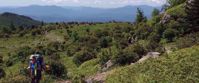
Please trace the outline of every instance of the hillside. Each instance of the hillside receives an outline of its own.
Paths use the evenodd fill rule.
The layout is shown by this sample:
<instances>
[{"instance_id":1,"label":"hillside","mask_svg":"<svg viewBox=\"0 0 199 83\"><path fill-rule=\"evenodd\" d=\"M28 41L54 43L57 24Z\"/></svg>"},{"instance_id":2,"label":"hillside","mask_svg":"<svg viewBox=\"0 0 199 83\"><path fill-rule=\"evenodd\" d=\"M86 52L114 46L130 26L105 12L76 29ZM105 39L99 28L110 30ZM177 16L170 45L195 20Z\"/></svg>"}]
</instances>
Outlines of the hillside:
<instances>
[{"instance_id":1,"label":"hillside","mask_svg":"<svg viewBox=\"0 0 199 83\"><path fill-rule=\"evenodd\" d=\"M47 23L31 28L27 28L25 27L10 31L4 29L0 34L0 83L27 83L31 81L28 69L27 70L30 55L38 52L43 55L46 66L48 69L44 71L41 83L93 83L140 83L144 83L148 82L153 83L174 83L194 83L199 81L199 60L199 33L196 28L197 24L192 24L193 20L198 20L198 18L192 18L187 15L190 10L186 8L185 0L176 3L176 1L171 0L170 5L161 12L158 10L153 11L151 19L147 19L141 10L137 9L136 19L134 23L124 22L115 22L117 21L109 22L69 22ZM80 10L82 9L76 8L74 10ZM92 8L88 10L96 10ZM132 7L126 7L130 9ZM31 19L27 17L27 19Z\"/></svg>"},{"instance_id":2,"label":"hillside","mask_svg":"<svg viewBox=\"0 0 199 83\"><path fill-rule=\"evenodd\" d=\"M70 7L50 6L43 6L33 5L31 6L14 8L0 8L0 12L11 12L27 16L31 17L37 20L48 22L64 22L62 21L68 22L72 21L85 22L106 22L115 20L116 21L130 22L134 21L136 13L137 8L139 8L143 9L144 14L149 18L151 17L151 13L152 11L155 7L148 6L142 5L144 6L128 6L116 8L101 8L83 7ZM156 8L160 9L159 7Z\"/></svg>"},{"instance_id":3,"label":"hillside","mask_svg":"<svg viewBox=\"0 0 199 83\"><path fill-rule=\"evenodd\" d=\"M12 24L14 24L16 26L28 26L26 27L34 25L38 25L41 23L38 21L34 20L31 18L26 16L20 15L15 14L6 12L7 13L4 13L0 14L0 27L8 27Z\"/></svg>"},{"instance_id":4,"label":"hillside","mask_svg":"<svg viewBox=\"0 0 199 83\"><path fill-rule=\"evenodd\" d=\"M145 62L120 68L118 68L114 70L112 70L112 74L108 76L107 80L106 78L106 83L122 83L120 82L127 83L143 83L150 82L148 83L155 82L159 82L161 83L166 82L172 83L170 82L179 83L186 83L195 82L199 81L198 76L199 76L198 72L199 74L198 68L199 70L199 60L198 62L199 56L198 57L199 51L199 47L197 46L192 46L194 47L182 49L174 52L167 55L164 55L160 57L155 59L151 59L146 61Z\"/></svg>"}]
</instances>

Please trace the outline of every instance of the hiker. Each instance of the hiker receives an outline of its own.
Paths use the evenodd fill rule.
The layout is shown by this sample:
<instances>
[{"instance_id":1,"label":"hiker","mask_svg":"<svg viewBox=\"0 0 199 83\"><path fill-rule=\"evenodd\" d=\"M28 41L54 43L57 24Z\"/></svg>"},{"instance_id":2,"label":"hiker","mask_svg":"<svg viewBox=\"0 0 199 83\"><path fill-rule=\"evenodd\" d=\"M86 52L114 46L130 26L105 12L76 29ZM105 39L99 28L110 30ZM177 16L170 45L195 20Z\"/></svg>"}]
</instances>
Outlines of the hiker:
<instances>
[{"instance_id":1,"label":"hiker","mask_svg":"<svg viewBox=\"0 0 199 83\"><path fill-rule=\"evenodd\" d=\"M38 52L36 52L36 53L30 56L30 60L28 69L29 69L31 80L32 78L31 83L39 83L39 82L41 79L42 75L42 71L45 70L45 66L44 61L42 55Z\"/></svg>"}]
</instances>

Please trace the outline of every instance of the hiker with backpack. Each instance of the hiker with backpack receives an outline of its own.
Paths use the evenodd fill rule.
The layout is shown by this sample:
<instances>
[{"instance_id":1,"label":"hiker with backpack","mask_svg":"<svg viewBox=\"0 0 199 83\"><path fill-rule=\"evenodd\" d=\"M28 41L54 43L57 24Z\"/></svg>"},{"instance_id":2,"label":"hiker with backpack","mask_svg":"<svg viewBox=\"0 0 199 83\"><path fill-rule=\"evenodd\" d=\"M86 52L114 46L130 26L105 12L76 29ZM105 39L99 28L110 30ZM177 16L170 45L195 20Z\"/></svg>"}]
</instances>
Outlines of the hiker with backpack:
<instances>
[{"instance_id":1,"label":"hiker with backpack","mask_svg":"<svg viewBox=\"0 0 199 83\"><path fill-rule=\"evenodd\" d=\"M41 54L37 52L37 53L34 54L30 56L29 67L28 67L30 74L31 79L31 83L39 83L41 79L42 75L42 71L45 70L45 66L43 58Z\"/></svg>"}]
</instances>

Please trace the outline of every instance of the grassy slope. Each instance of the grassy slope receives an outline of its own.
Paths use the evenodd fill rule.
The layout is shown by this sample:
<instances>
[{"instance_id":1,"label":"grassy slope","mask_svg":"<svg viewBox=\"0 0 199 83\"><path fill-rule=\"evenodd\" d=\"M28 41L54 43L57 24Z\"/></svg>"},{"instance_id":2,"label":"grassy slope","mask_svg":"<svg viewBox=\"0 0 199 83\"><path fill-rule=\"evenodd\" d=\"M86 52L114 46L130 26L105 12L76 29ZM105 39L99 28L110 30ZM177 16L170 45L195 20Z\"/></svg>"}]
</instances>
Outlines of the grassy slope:
<instances>
[{"instance_id":1,"label":"grassy slope","mask_svg":"<svg viewBox=\"0 0 199 83\"><path fill-rule=\"evenodd\" d=\"M111 75L109 75L106 81L108 83L122 83L120 82L127 83L158 83L189 83L198 82L199 80L199 60L198 62L199 56L198 57L199 51L199 46L195 46L191 48L188 48L176 51L175 52L168 55L161 56L160 58L156 59L152 59L148 60L145 62L140 64L132 65L120 68L115 69L113 70ZM184 8L184 4L181 4L166 11L166 13L172 16L185 17L186 15Z\"/></svg>"},{"instance_id":2,"label":"grassy slope","mask_svg":"<svg viewBox=\"0 0 199 83\"><path fill-rule=\"evenodd\" d=\"M170 9L165 12L168 14L174 16L179 16L183 17L186 16L185 10L185 6L184 8L185 4L180 4L182 5L179 5Z\"/></svg>"},{"instance_id":3,"label":"grassy slope","mask_svg":"<svg viewBox=\"0 0 199 83\"><path fill-rule=\"evenodd\" d=\"M121 68L115 69L113 72L113 74L109 75L106 81L108 83L122 83L120 82L127 83L157 83L155 82L164 83L189 83L198 82L199 80L199 60L198 62L199 56L198 57L199 51L199 46L194 46L194 47L183 49L172 53L167 56L168 55L161 56L160 58L147 60L147 61L140 64L132 65Z\"/></svg>"}]
</instances>

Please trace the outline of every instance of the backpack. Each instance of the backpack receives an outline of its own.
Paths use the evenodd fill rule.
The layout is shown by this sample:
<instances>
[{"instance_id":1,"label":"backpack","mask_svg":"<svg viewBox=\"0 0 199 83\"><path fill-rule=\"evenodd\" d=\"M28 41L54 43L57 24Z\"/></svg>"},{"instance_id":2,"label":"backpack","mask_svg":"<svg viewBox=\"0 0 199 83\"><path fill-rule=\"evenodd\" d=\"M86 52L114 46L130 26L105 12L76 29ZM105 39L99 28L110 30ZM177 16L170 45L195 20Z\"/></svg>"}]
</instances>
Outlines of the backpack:
<instances>
[{"instance_id":1,"label":"backpack","mask_svg":"<svg viewBox=\"0 0 199 83\"><path fill-rule=\"evenodd\" d=\"M35 61L31 60L33 61L30 61L31 77L32 76L36 76L37 74L37 70L43 71L42 70L43 57L41 55L37 54L35 54L34 57L35 57Z\"/></svg>"},{"instance_id":2,"label":"backpack","mask_svg":"<svg viewBox=\"0 0 199 83\"><path fill-rule=\"evenodd\" d=\"M37 70L42 70L43 66L43 57L41 55L37 55L36 60L36 66Z\"/></svg>"}]
</instances>

